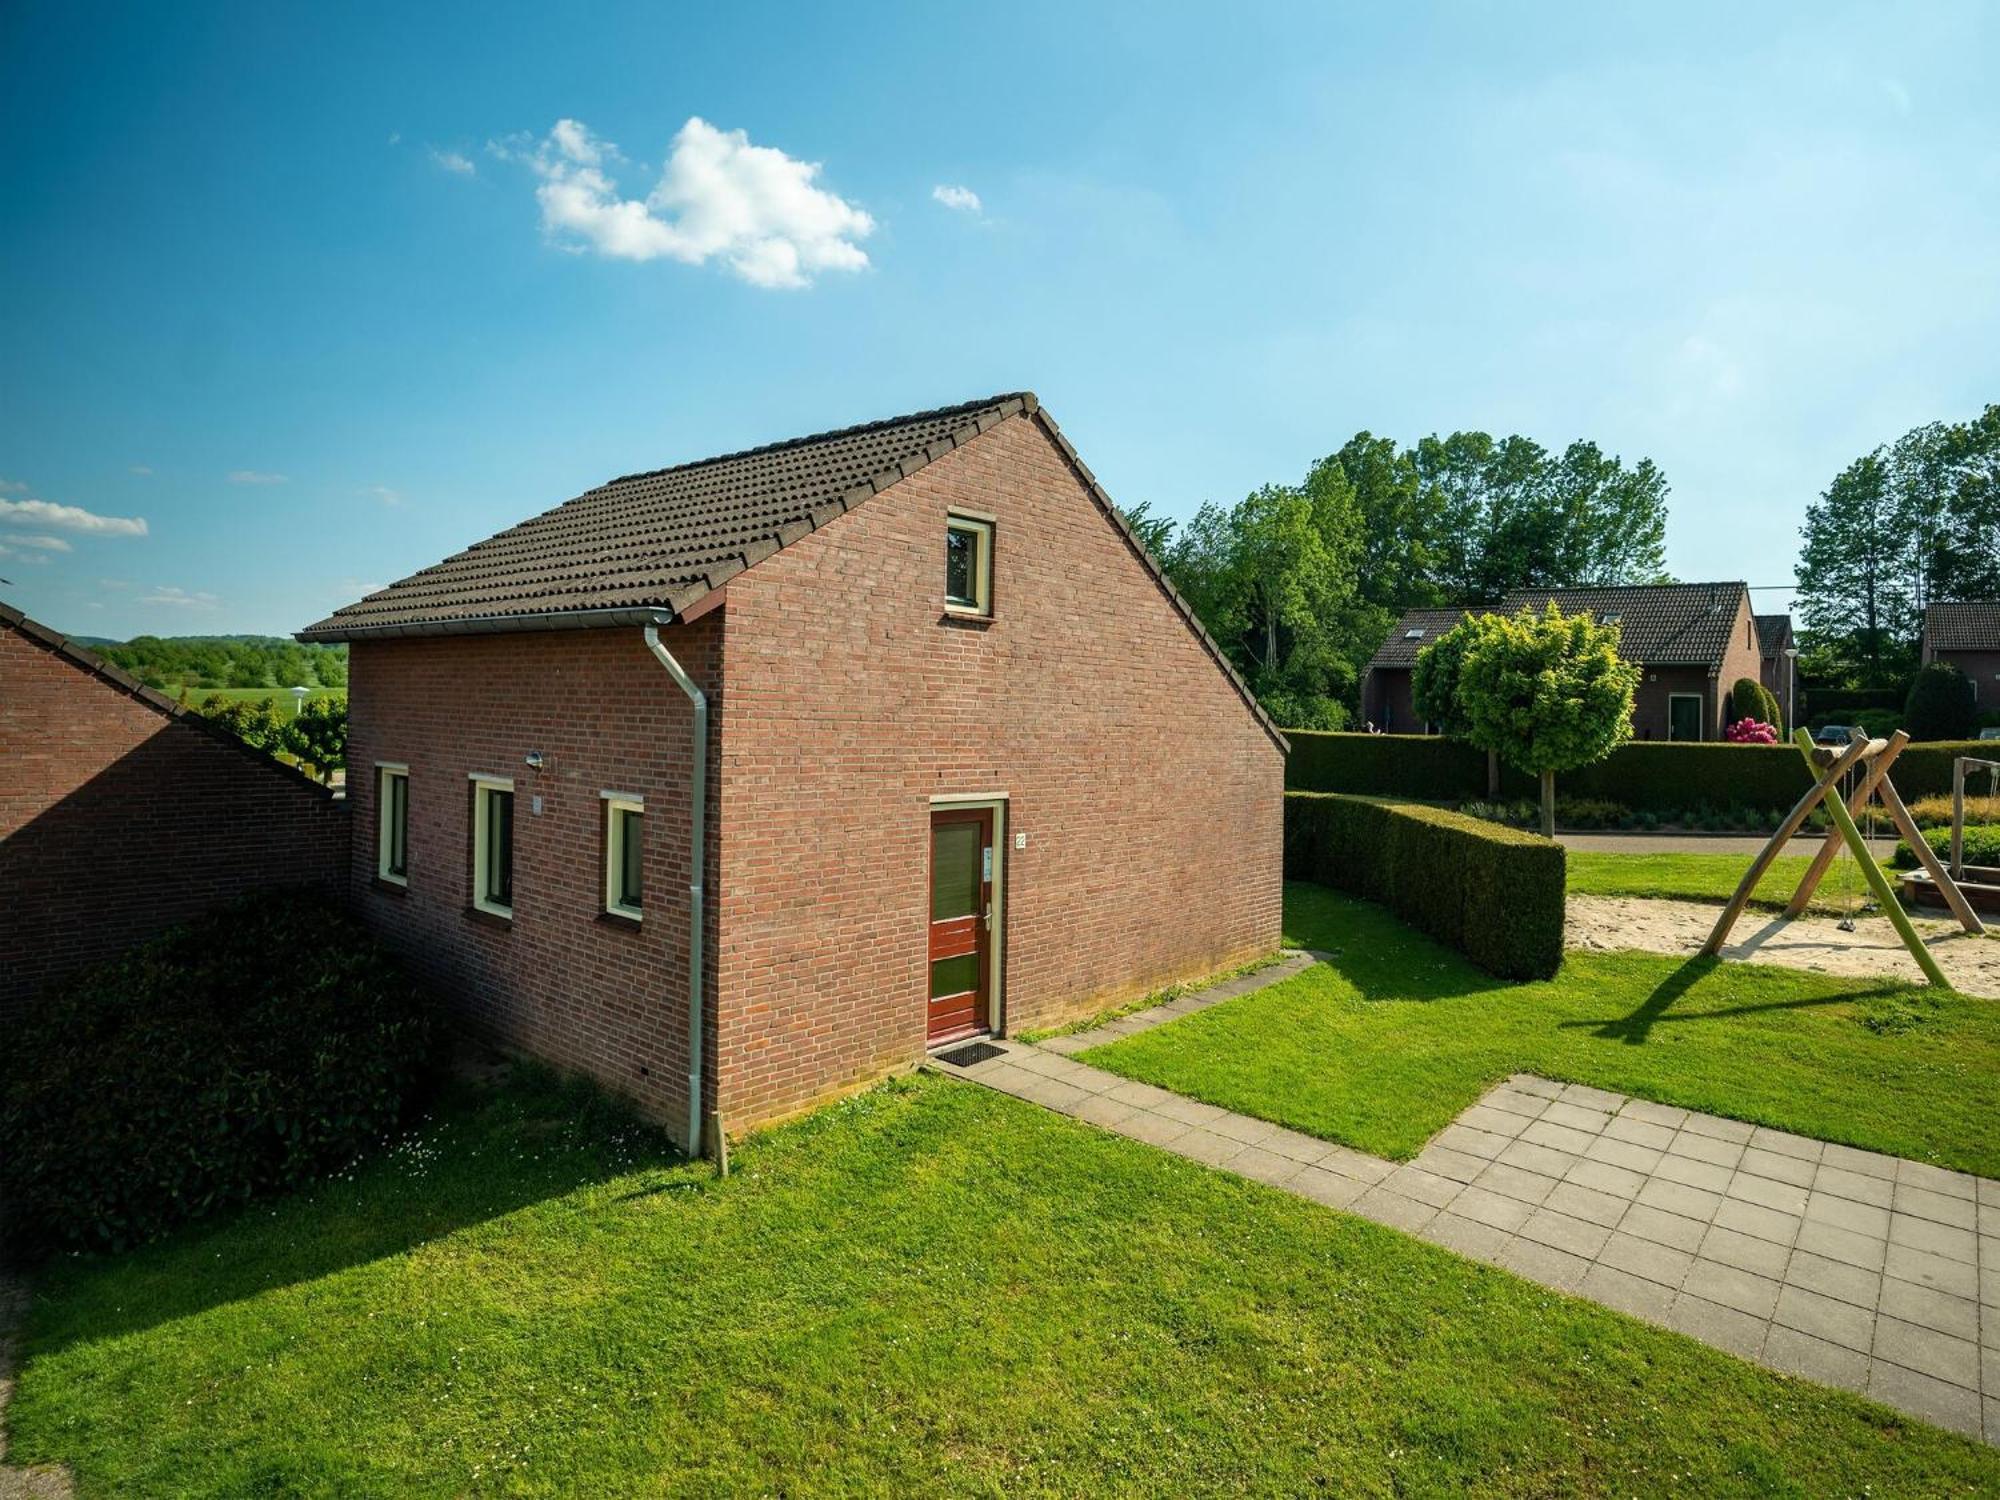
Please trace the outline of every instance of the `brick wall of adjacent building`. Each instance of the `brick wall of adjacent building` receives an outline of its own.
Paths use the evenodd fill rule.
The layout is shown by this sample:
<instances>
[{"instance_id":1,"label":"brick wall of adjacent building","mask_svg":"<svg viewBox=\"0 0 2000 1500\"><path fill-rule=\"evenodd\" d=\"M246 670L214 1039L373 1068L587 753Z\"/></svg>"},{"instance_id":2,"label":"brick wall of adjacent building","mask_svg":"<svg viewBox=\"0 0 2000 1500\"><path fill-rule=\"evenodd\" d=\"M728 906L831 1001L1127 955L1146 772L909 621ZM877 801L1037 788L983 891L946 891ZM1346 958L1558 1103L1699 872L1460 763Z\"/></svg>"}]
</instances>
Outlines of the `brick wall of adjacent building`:
<instances>
[{"instance_id":1,"label":"brick wall of adjacent building","mask_svg":"<svg viewBox=\"0 0 2000 1500\"><path fill-rule=\"evenodd\" d=\"M1004 1021L1010 1031L1051 1023L1273 950L1281 929L1282 754L1047 433L1031 419L1009 420L731 581L727 589L721 763L726 879L720 890L720 1107L731 1129L781 1114L921 1056L925 1046L930 798L1006 793L1009 834L1026 834L1026 848L1004 848ZM945 516L952 506L996 516L992 622L978 626L943 616Z\"/></svg>"},{"instance_id":2,"label":"brick wall of adjacent building","mask_svg":"<svg viewBox=\"0 0 2000 1500\"><path fill-rule=\"evenodd\" d=\"M1990 651L1941 650L1928 653L1927 659L1950 663L1958 667L1974 685L1976 708L1983 713L2000 707L2000 652Z\"/></svg>"},{"instance_id":3,"label":"brick wall of adjacent building","mask_svg":"<svg viewBox=\"0 0 2000 1500\"><path fill-rule=\"evenodd\" d=\"M355 904L371 927L437 985L472 1031L570 1071L585 1073L635 1100L679 1135L686 1119L691 706L634 628L414 638L351 645L349 799L354 818L352 881ZM496 919L471 909L471 774L511 777L516 792L512 920ZM644 917L636 926L602 915L605 791L638 794L645 802ZM377 883L377 763L409 766L408 885L394 889ZM706 690L716 689L720 628L713 618L663 631L663 641ZM711 795L708 881L720 878L719 824ZM713 994L714 906L710 905L708 952ZM544 758L539 771L524 764L535 750Z\"/></svg>"},{"instance_id":4,"label":"brick wall of adjacent building","mask_svg":"<svg viewBox=\"0 0 2000 1500\"><path fill-rule=\"evenodd\" d=\"M285 884L318 883L338 890L347 858L347 819L343 806L302 774L248 749L225 734L145 694L121 675L94 670L89 656L10 612L0 623L0 1029L21 1014L44 985L246 891Z\"/></svg>"}]
</instances>

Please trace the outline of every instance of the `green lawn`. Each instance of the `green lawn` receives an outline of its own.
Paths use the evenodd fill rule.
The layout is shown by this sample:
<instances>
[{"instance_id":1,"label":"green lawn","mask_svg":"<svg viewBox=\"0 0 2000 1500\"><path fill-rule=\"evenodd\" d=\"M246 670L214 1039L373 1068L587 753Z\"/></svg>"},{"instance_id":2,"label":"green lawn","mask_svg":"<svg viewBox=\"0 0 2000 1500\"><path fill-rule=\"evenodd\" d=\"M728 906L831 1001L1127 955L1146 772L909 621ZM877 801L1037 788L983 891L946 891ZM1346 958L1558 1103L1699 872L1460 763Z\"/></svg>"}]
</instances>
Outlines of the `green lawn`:
<instances>
[{"instance_id":1,"label":"green lawn","mask_svg":"<svg viewBox=\"0 0 2000 1500\"><path fill-rule=\"evenodd\" d=\"M1287 942L1337 953L1337 959L1265 990L1081 1054L1094 1065L1384 1156L1406 1158L1495 1081L1515 1071L1529 1071L2000 1177L2000 1004L1885 981L1838 979L1777 967L1626 953L1571 953L1555 981L1521 985L1497 980L1402 925L1383 908L1310 885L1287 889Z\"/></svg>"},{"instance_id":2,"label":"green lawn","mask_svg":"<svg viewBox=\"0 0 2000 1500\"><path fill-rule=\"evenodd\" d=\"M1754 858L1749 854L1631 853L1566 850L1567 888L1573 894L1667 898L1719 903L1727 902ZM1760 881L1752 899L1753 905L1780 910L1791 898L1810 861L1810 855L1782 855ZM1838 910L1855 899L1868 899L1861 873L1850 858L1835 862L1822 882L1813 902L1816 909ZM1814 847L1798 841L1793 847Z\"/></svg>"},{"instance_id":3,"label":"green lawn","mask_svg":"<svg viewBox=\"0 0 2000 1500\"><path fill-rule=\"evenodd\" d=\"M1401 1235L961 1083L929 1078L889 1085L743 1146L727 1183L664 1155L647 1135L577 1120L577 1098L527 1084L460 1099L389 1156L338 1182L113 1261L68 1261L47 1276L32 1314L13 1417L14 1462L71 1461L86 1495L1178 1494L1230 1492L1410 1496L1970 1494L2000 1486L2000 1453L1458 1258Z\"/></svg>"}]
</instances>

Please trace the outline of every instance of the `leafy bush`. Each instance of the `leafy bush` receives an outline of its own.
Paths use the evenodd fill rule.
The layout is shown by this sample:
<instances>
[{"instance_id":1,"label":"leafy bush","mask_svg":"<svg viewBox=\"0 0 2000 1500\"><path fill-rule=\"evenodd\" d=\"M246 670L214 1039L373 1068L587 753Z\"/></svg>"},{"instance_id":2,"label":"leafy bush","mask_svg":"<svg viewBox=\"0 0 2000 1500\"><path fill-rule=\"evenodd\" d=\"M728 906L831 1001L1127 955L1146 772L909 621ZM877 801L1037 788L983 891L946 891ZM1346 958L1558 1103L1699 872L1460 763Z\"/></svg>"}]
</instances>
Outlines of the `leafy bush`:
<instances>
[{"instance_id":1,"label":"leafy bush","mask_svg":"<svg viewBox=\"0 0 2000 1500\"><path fill-rule=\"evenodd\" d=\"M1729 698L1729 718L1732 722L1750 718L1767 725L1775 725L1782 722L1782 712L1775 696L1759 681L1747 677L1737 679L1732 686Z\"/></svg>"},{"instance_id":2,"label":"leafy bush","mask_svg":"<svg viewBox=\"0 0 2000 1500\"><path fill-rule=\"evenodd\" d=\"M1932 662L1919 670L1911 687L1903 718L1913 739L1926 741L1961 740L1971 736L1976 710L1975 691L1972 683L1958 667L1949 663Z\"/></svg>"},{"instance_id":3,"label":"leafy bush","mask_svg":"<svg viewBox=\"0 0 2000 1500\"><path fill-rule=\"evenodd\" d=\"M1725 739L1728 743L1741 744L1774 745L1778 742L1778 733L1773 723L1752 717L1744 717L1735 720L1728 725L1725 731Z\"/></svg>"},{"instance_id":4,"label":"leafy bush","mask_svg":"<svg viewBox=\"0 0 2000 1500\"><path fill-rule=\"evenodd\" d=\"M2000 792L1991 791L1987 778L1983 775L1974 778L1969 784L1965 801L1965 817L1969 823L2000 822ZM1922 797L1908 802L1909 811L1920 827L1949 827L1952 815L1952 799L1948 793Z\"/></svg>"},{"instance_id":5,"label":"leafy bush","mask_svg":"<svg viewBox=\"0 0 2000 1500\"><path fill-rule=\"evenodd\" d=\"M435 1030L424 997L352 919L314 893L283 892L246 898L45 991L0 1050L0 1196L10 1203L18 1250L119 1249L156 1237L179 1223L273 1191L295 1188L355 1159L398 1123L424 1071Z\"/></svg>"},{"instance_id":6,"label":"leafy bush","mask_svg":"<svg viewBox=\"0 0 2000 1500\"><path fill-rule=\"evenodd\" d=\"M260 749L275 751L282 747L287 723L272 700L227 700L218 695L204 697L197 707L198 713L228 729L239 738Z\"/></svg>"},{"instance_id":7,"label":"leafy bush","mask_svg":"<svg viewBox=\"0 0 2000 1500\"><path fill-rule=\"evenodd\" d=\"M344 699L323 696L309 699L300 705L293 719L284 726L281 742L285 750L314 769L322 781L330 780L333 771L344 766L348 731L348 709Z\"/></svg>"},{"instance_id":8,"label":"leafy bush","mask_svg":"<svg viewBox=\"0 0 2000 1500\"><path fill-rule=\"evenodd\" d=\"M1835 722L1863 709L1899 711L1905 706L1906 690L1896 688L1868 689L1839 689L1815 687L1807 690L1810 714Z\"/></svg>"},{"instance_id":9,"label":"leafy bush","mask_svg":"<svg viewBox=\"0 0 2000 1500\"><path fill-rule=\"evenodd\" d=\"M2000 865L2000 824L1967 824L1963 831L1963 856L1966 864L1991 867ZM1922 829L1925 840L1940 860L1948 863L1950 855L1950 830L1948 826ZM1891 861L1898 868L1914 868L1918 864L1915 854L1906 841L1898 841Z\"/></svg>"},{"instance_id":10,"label":"leafy bush","mask_svg":"<svg viewBox=\"0 0 2000 1500\"><path fill-rule=\"evenodd\" d=\"M1503 978L1550 978L1560 966L1564 931L1565 859L1560 844L1443 809L1350 796L1290 792L1286 797L1285 868L1288 877L1315 881L1379 901L1419 929L1465 953L1474 963Z\"/></svg>"}]
</instances>

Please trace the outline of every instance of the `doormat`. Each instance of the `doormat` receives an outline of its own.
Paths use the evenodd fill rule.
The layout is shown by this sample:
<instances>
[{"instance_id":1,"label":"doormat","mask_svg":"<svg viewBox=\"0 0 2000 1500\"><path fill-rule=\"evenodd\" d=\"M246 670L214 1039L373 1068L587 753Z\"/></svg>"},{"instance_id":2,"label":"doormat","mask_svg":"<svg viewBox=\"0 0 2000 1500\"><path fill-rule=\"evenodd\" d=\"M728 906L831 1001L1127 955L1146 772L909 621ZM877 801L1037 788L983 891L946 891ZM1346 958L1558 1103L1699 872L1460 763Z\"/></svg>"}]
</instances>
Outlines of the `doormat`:
<instances>
[{"instance_id":1,"label":"doormat","mask_svg":"<svg viewBox=\"0 0 2000 1500\"><path fill-rule=\"evenodd\" d=\"M1004 1055L1004 1049L983 1041L972 1043L938 1054L938 1061L957 1067L966 1067Z\"/></svg>"}]
</instances>

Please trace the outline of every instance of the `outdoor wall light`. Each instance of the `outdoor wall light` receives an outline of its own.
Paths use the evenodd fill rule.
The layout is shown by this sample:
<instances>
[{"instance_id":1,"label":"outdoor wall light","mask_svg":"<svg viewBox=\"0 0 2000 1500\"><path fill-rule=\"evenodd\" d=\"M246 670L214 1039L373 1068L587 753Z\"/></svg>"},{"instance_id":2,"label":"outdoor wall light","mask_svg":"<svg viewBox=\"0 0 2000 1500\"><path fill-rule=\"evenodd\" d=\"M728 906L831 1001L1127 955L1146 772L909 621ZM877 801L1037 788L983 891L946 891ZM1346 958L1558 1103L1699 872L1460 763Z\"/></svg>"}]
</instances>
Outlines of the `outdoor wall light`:
<instances>
[{"instance_id":1,"label":"outdoor wall light","mask_svg":"<svg viewBox=\"0 0 2000 1500\"><path fill-rule=\"evenodd\" d=\"M528 752L525 758L525 763L530 769L539 771L544 766L544 754L538 750Z\"/></svg>"}]
</instances>

